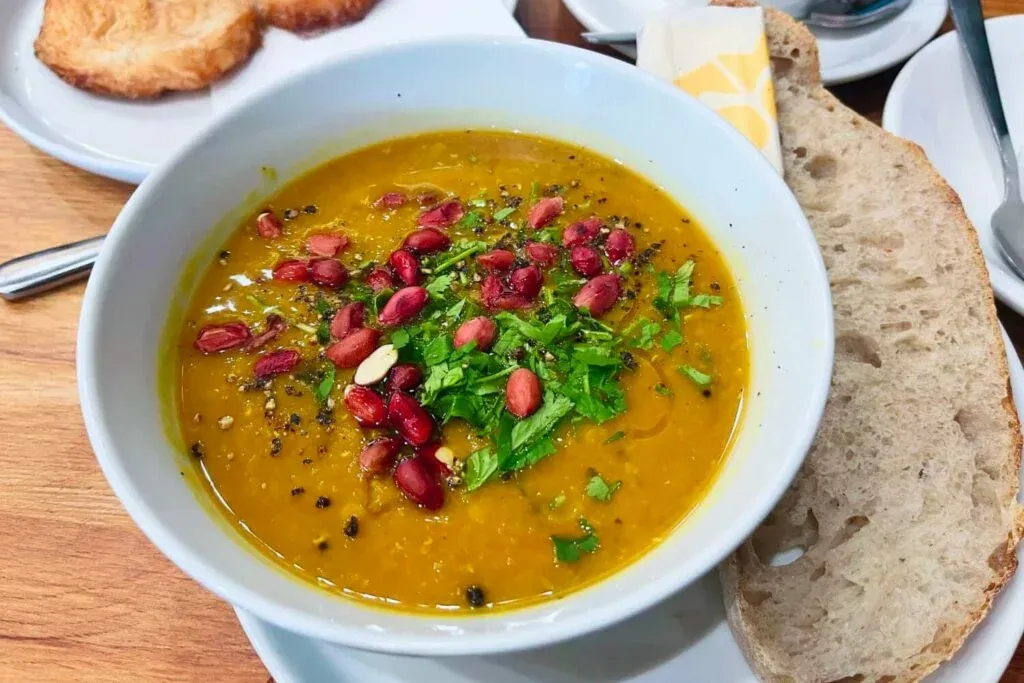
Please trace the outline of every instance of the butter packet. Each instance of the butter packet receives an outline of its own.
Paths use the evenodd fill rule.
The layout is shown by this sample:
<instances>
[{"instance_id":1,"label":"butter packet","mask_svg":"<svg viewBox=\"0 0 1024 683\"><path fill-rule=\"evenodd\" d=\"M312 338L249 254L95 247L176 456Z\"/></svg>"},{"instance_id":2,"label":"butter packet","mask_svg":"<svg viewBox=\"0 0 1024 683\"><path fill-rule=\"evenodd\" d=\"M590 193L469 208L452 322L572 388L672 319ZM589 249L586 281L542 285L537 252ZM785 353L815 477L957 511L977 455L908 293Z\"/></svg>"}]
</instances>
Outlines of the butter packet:
<instances>
[{"instance_id":1,"label":"butter packet","mask_svg":"<svg viewBox=\"0 0 1024 683\"><path fill-rule=\"evenodd\" d=\"M718 113L751 141L782 174L783 170L774 94L762 7L738 8L699 6L683 6L654 15L645 24L638 37L638 67L672 83Z\"/></svg>"}]
</instances>

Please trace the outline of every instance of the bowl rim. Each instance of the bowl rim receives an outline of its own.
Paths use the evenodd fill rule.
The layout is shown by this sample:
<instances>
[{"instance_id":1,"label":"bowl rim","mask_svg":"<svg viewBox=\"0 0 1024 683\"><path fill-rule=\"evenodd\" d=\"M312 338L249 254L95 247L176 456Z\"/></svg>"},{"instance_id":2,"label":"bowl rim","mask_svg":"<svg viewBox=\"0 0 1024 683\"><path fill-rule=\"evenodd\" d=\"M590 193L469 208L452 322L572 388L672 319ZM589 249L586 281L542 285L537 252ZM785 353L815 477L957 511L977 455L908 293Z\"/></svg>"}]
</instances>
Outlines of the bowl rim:
<instances>
[{"instance_id":1,"label":"bowl rim","mask_svg":"<svg viewBox=\"0 0 1024 683\"><path fill-rule=\"evenodd\" d=\"M231 605L242 607L259 618L301 635L364 650L391 654L435 656L498 654L529 649L581 636L626 619L658 603L682 589L715 567L746 539L776 505L802 465L820 424L831 382L834 341L833 307L825 266L807 219L781 176L765 157L727 122L683 92L632 66L605 55L562 44L519 36L435 37L357 50L308 66L239 102L194 137L148 177L131 196L113 224L89 282L80 315L76 353L79 396L88 437L106 479L135 524L160 551L191 578ZM658 580L629 590L629 599L594 605L585 613L546 622L543 627L477 634L400 634L351 626L268 597L243 585L193 551L167 528L128 475L102 418L101 400L96 381L96 350L101 309L108 288L107 273L124 236L141 225L139 210L151 196L160 192L165 178L174 173L179 165L247 111L271 100L294 83L342 64L370 62L382 56L448 47L471 49L490 47L538 51L571 57L601 70L612 70L682 100L696 121L721 130L734 144L748 150L749 163L760 165L766 182L791 201L815 255L812 278L822 288L822 310L816 312L827 329L818 366L808 369L817 378L810 396L810 408L791 454L782 462L773 484L747 507L730 535L723 534L703 554L700 570L667 572ZM470 620L495 618L550 604L550 600L531 607L464 619ZM390 614L411 620L429 620L432 616L388 610ZM578 599L588 593L586 587L568 594L563 600ZM352 600L351 604L367 611L382 609ZM621 569L598 581L603 583L621 574ZM326 594L325 599L347 599Z\"/></svg>"}]
</instances>

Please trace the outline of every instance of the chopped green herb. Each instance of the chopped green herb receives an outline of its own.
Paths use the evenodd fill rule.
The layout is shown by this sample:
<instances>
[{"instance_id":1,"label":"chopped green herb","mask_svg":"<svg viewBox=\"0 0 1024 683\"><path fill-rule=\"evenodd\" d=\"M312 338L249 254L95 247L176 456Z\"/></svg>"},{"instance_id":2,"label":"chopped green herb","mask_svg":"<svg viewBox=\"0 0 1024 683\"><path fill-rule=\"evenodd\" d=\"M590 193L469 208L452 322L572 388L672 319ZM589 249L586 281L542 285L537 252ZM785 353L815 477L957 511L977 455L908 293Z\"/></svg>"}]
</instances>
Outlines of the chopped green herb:
<instances>
[{"instance_id":1,"label":"chopped green herb","mask_svg":"<svg viewBox=\"0 0 1024 683\"><path fill-rule=\"evenodd\" d=\"M670 388L663 384L659 383L654 388L655 392L660 395L664 397L673 397L674 394Z\"/></svg>"},{"instance_id":2,"label":"chopped green herb","mask_svg":"<svg viewBox=\"0 0 1024 683\"><path fill-rule=\"evenodd\" d=\"M322 379L316 387L314 395L317 402L322 403L326 402L332 391L336 377L336 370L333 364L327 366Z\"/></svg>"},{"instance_id":3,"label":"chopped green herb","mask_svg":"<svg viewBox=\"0 0 1024 683\"><path fill-rule=\"evenodd\" d=\"M583 553L595 553L600 547L599 540L592 528L586 520L581 518L579 524L584 533L582 537L572 538L554 536L550 537L554 547L556 562L573 563L579 561Z\"/></svg>"},{"instance_id":4,"label":"chopped green herb","mask_svg":"<svg viewBox=\"0 0 1024 683\"><path fill-rule=\"evenodd\" d=\"M588 481L585 487L585 493L590 497L604 503L610 502L613 495L622 485L622 481L617 481L611 484L607 483L599 474L594 474Z\"/></svg>"},{"instance_id":5,"label":"chopped green herb","mask_svg":"<svg viewBox=\"0 0 1024 683\"><path fill-rule=\"evenodd\" d=\"M319 312L321 316L326 318L334 309L323 297L321 294L316 297L315 304L316 310Z\"/></svg>"},{"instance_id":6,"label":"chopped green herb","mask_svg":"<svg viewBox=\"0 0 1024 683\"><path fill-rule=\"evenodd\" d=\"M488 481L498 471L498 459L496 454L491 448L484 448L470 454L466 461L466 469L464 477L464 484L467 491L472 491L478 488Z\"/></svg>"},{"instance_id":7,"label":"chopped green herb","mask_svg":"<svg viewBox=\"0 0 1024 683\"><path fill-rule=\"evenodd\" d=\"M531 200L535 201L539 198L541 190L541 184L537 181L533 181L531 184Z\"/></svg>"},{"instance_id":8,"label":"chopped green herb","mask_svg":"<svg viewBox=\"0 0 1024 683\"><path fill-rule=\"evenodd\" d=\"M497 210L493 215L494 220L499 222L504 220L514 213L517 209L514 207L507 207Z\"/></svg>"},{"instance_id":9,"label":"chopped green herb","mask_svg":"<svg viewBox=\"0 0 1024 683\"><path fill-rule=\"evenodd\" d=\"M450 289L455 278L455 274L446 274L434 278L426 285L425 289L432 297L437 298L443 297Z\"/></svg>"},{"instance_id":10,"label":"chopped green herb","mask_svg":"<svg viewBox=\"0 0 1024 683\"><path fill-rule=\"evenodd\" d=\"M485 222L481 214L477 210L472 210L467 212L460 222L459 225L470 229L483 226Z\"/></svg>"},{"instance_id":11,"label":"chopped green herb","mask_svg":"<svg viewBox=\"0 0 1024 683\"><path fill-rule=\"evenodd\" d=\"M545 397L543 405L532 415L516 423L512 430L511 445L513 451L517 451L551 432L559 421L573 409L573 402L564 396L558 396L548 391Z\"/></svg>"},{"instance_id":12,"label":"chopped green herb","mask_svg":"<svg viewBox=\"0 0 1024 683\"><path fill-rule=\"evenodd\" d=\"M548 503L548 507L551 511L557 509L563 505L566 501L566 497L564 492L560 493Z\"/></svg>"},{"instance_id":13,"label":"chopped green herb","mask_svg":"<svg viewBox=\"0 0 1024 683\"><path fill-rule=\"evenodd\" d=\"M403 348L409 344L411 340L411 337L409 333L406 329L398 329L391 333L390 339L393 346L399 350Z\"/></svg>"},{"instance_id":14,"label":"chopped green herb","mask_svg":"<svg viewBox=\"0 0 1024 683\"><path fill-rule=\"evenodd\" d=\"M708 308L722 304L723 300L721 296L704 294L699 294L694 296L690 300L690 304L695 307Z\"/></svg>"},{"instance_id":15,"label":"chopped green herb","mask_svg":"<svg viewBox=\"0 0 1024 683\"><path fill-rule=\"evenodd\" d=\"M712 376L699 371L691 366L685 365L677 366L677 371L687 376L697 385L703 387L708 386L712 380Z\"/></svg>"},{"instance_id":16,"label":"chopped green herb","mask_svg":"<svg viewBox=\"0 0 1024 683\"><path fill-rule=\"evenodd\" d=\"M472 207L477 208L483 208L487 206L487 200L484 198L475 198L468 201L467 204Z\"/></svg>"},{"instance_id":17,"label":"chopped green herb","mask_svg":"<svg viewBox=\"0 0 1024 683\"><path fill-rule=\"evenodd\" d=\"M625 431L617 431L604 441L605 446L611 444L625 437Z\"/></svg>"},{"instance_id":18,"label":"chopped green herb","mask_svg":"<svg viewBox=\"0 0 1024 683\"><path fill-rule=\"evenodd\" d=\"M316 333L318 344L325 345L331 342L330 325L325 319L319 325L317 328Z\"/></svg>"},{"instance_id":19,"label":"chopped green herb","mask_svg":"<svg viewBox=\"0 0 1024 683\"><path fill-rule=\"evenodd\" d=\"M683 336L678 330L670 330L664 334L661 340L661 346L666 352L670 352L683 343Z\"/></svg>"}]
</instances>

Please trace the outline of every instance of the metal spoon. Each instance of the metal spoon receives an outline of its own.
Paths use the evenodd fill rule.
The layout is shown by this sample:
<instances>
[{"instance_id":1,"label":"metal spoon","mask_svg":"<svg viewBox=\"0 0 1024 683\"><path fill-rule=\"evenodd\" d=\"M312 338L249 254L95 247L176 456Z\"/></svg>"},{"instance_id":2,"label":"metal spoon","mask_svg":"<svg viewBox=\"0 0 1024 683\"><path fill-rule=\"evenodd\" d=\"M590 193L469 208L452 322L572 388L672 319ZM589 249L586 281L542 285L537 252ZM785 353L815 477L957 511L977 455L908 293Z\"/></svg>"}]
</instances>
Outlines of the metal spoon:
<instances>
[{"instance_id":1,"label":"metal spoon","mask_svg":"<svg viewBox=\"0 0 1024 683\"><path fill-rule=\"evenodd\" d=\"M104 237L100 236L56 247L15 258L0 265L0 297L10 301L26 298L87 277L99 254Z\"/></svg>"},{"instance_id":2,"label":"metal spoon","mask_svg":"<svg viewBox=\"0 0 1024 683\"><path fill-rule=\"evenodd\" d=\"M994 70L979 0L951 0L950 4L954 23L960 43L980 90L991 129L997 143L1003 170L1004 192L1003 201L992 216L991 223L1001 254L1019 276L1024 278L1024 204L1022 200L1018 164L1010 136Z\"/></svg>"}]
</instances>

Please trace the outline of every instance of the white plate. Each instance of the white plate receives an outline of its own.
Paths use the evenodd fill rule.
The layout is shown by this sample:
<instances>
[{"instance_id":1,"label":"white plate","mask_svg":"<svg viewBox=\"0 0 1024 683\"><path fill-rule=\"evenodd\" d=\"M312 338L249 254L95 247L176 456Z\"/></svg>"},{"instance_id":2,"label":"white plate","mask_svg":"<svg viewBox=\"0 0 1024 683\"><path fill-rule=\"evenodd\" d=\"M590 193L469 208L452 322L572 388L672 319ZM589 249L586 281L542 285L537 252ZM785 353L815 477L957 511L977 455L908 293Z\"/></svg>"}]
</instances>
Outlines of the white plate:
<instances>
[{"instance_id":1,"label":"white plate","mask_svg":"<svg viewBox=\"0 0 1024 683\"><path fill-rule=\"evenodd\" d=\"M219 103L209 90L191 94L176 95L145 102L131 102L91 95L65 84L34 57L32 45L41 24L43 0L1 0L0 5L0 120L33 146L72 165L100 175L136 184L201 128L238 99L236 91ZM384 0L362 23L330 32L314 42L330 42L330 53L420 37L450 35L522 33L510 15L517 0L435 0L429 4L418 0ZM271 28L256 58L280 65L307 66L311 60L287 49L296 44L280 35L286 32ZM226 84L244 77L244 86L250 90L266 86L276 74L246 72L253 64L243 66ZM451 16L459 16L459 22L450 21Z\"/></svg>"},{"instance_id":2,"label":"white plate","mask_svg":"<svg viewBox=\"0 0 1024 683\"><path fill-rule=\"evenodd\" d=\"M998 297L1020 314L1024 314L1024 282L1017 278L998 254L990 224L991 217L1002 196L1002 173L996 147L989 128L980 96L961 56L955 33L948 33L922 49L900 72L886 100L883 117L883 128L921 145L931 162L959 195L969 217L976 228L987 260L993 288ZM1019 154L1024 148L1024 34L1024 15L988 19L986 26L1009 128Z\"/></svg>"},{"instance_id":3,"label":"white plate","mask_svg":"<svg viewBox=\"0 0 1024 683\"><path fill-rule=\"evenodd\" d=\"M383 655L353 650L305 638L266 623L237 608L239 622L276 683L365 683L583 683L621 681L636 683L757 683L727 627L718 579L714 571L672 598L630 620L600 632L548 648L511 655L429 659ZM929 683L997 683L1007 666L1024 631L1024 572L1017 572L996 600L990 613L953 660L927 679ZM1018 412L1024 419L1024 368L1004 332L1012 388ZM1024 548L1018 551L1018 560L1024 560Z\"/></svg>"},{"instance_id":4,"label":"white plate","mask_svg":"<svg viewBox=\"0 0 1024 683\"><path fill-rule=\"evenodd\" d=\"M811 28L817 39L821 58L822 78L826 85L844 83L872 75L904 61L934 36L945 19L947 8L945 0L915 0L906 10L890 20L865 28L845 31ZM639 29L648 14L671 4L674 0L564 0L565 4L581 23L591 31L630 31Z\"/></svg>"}]
</instances>

